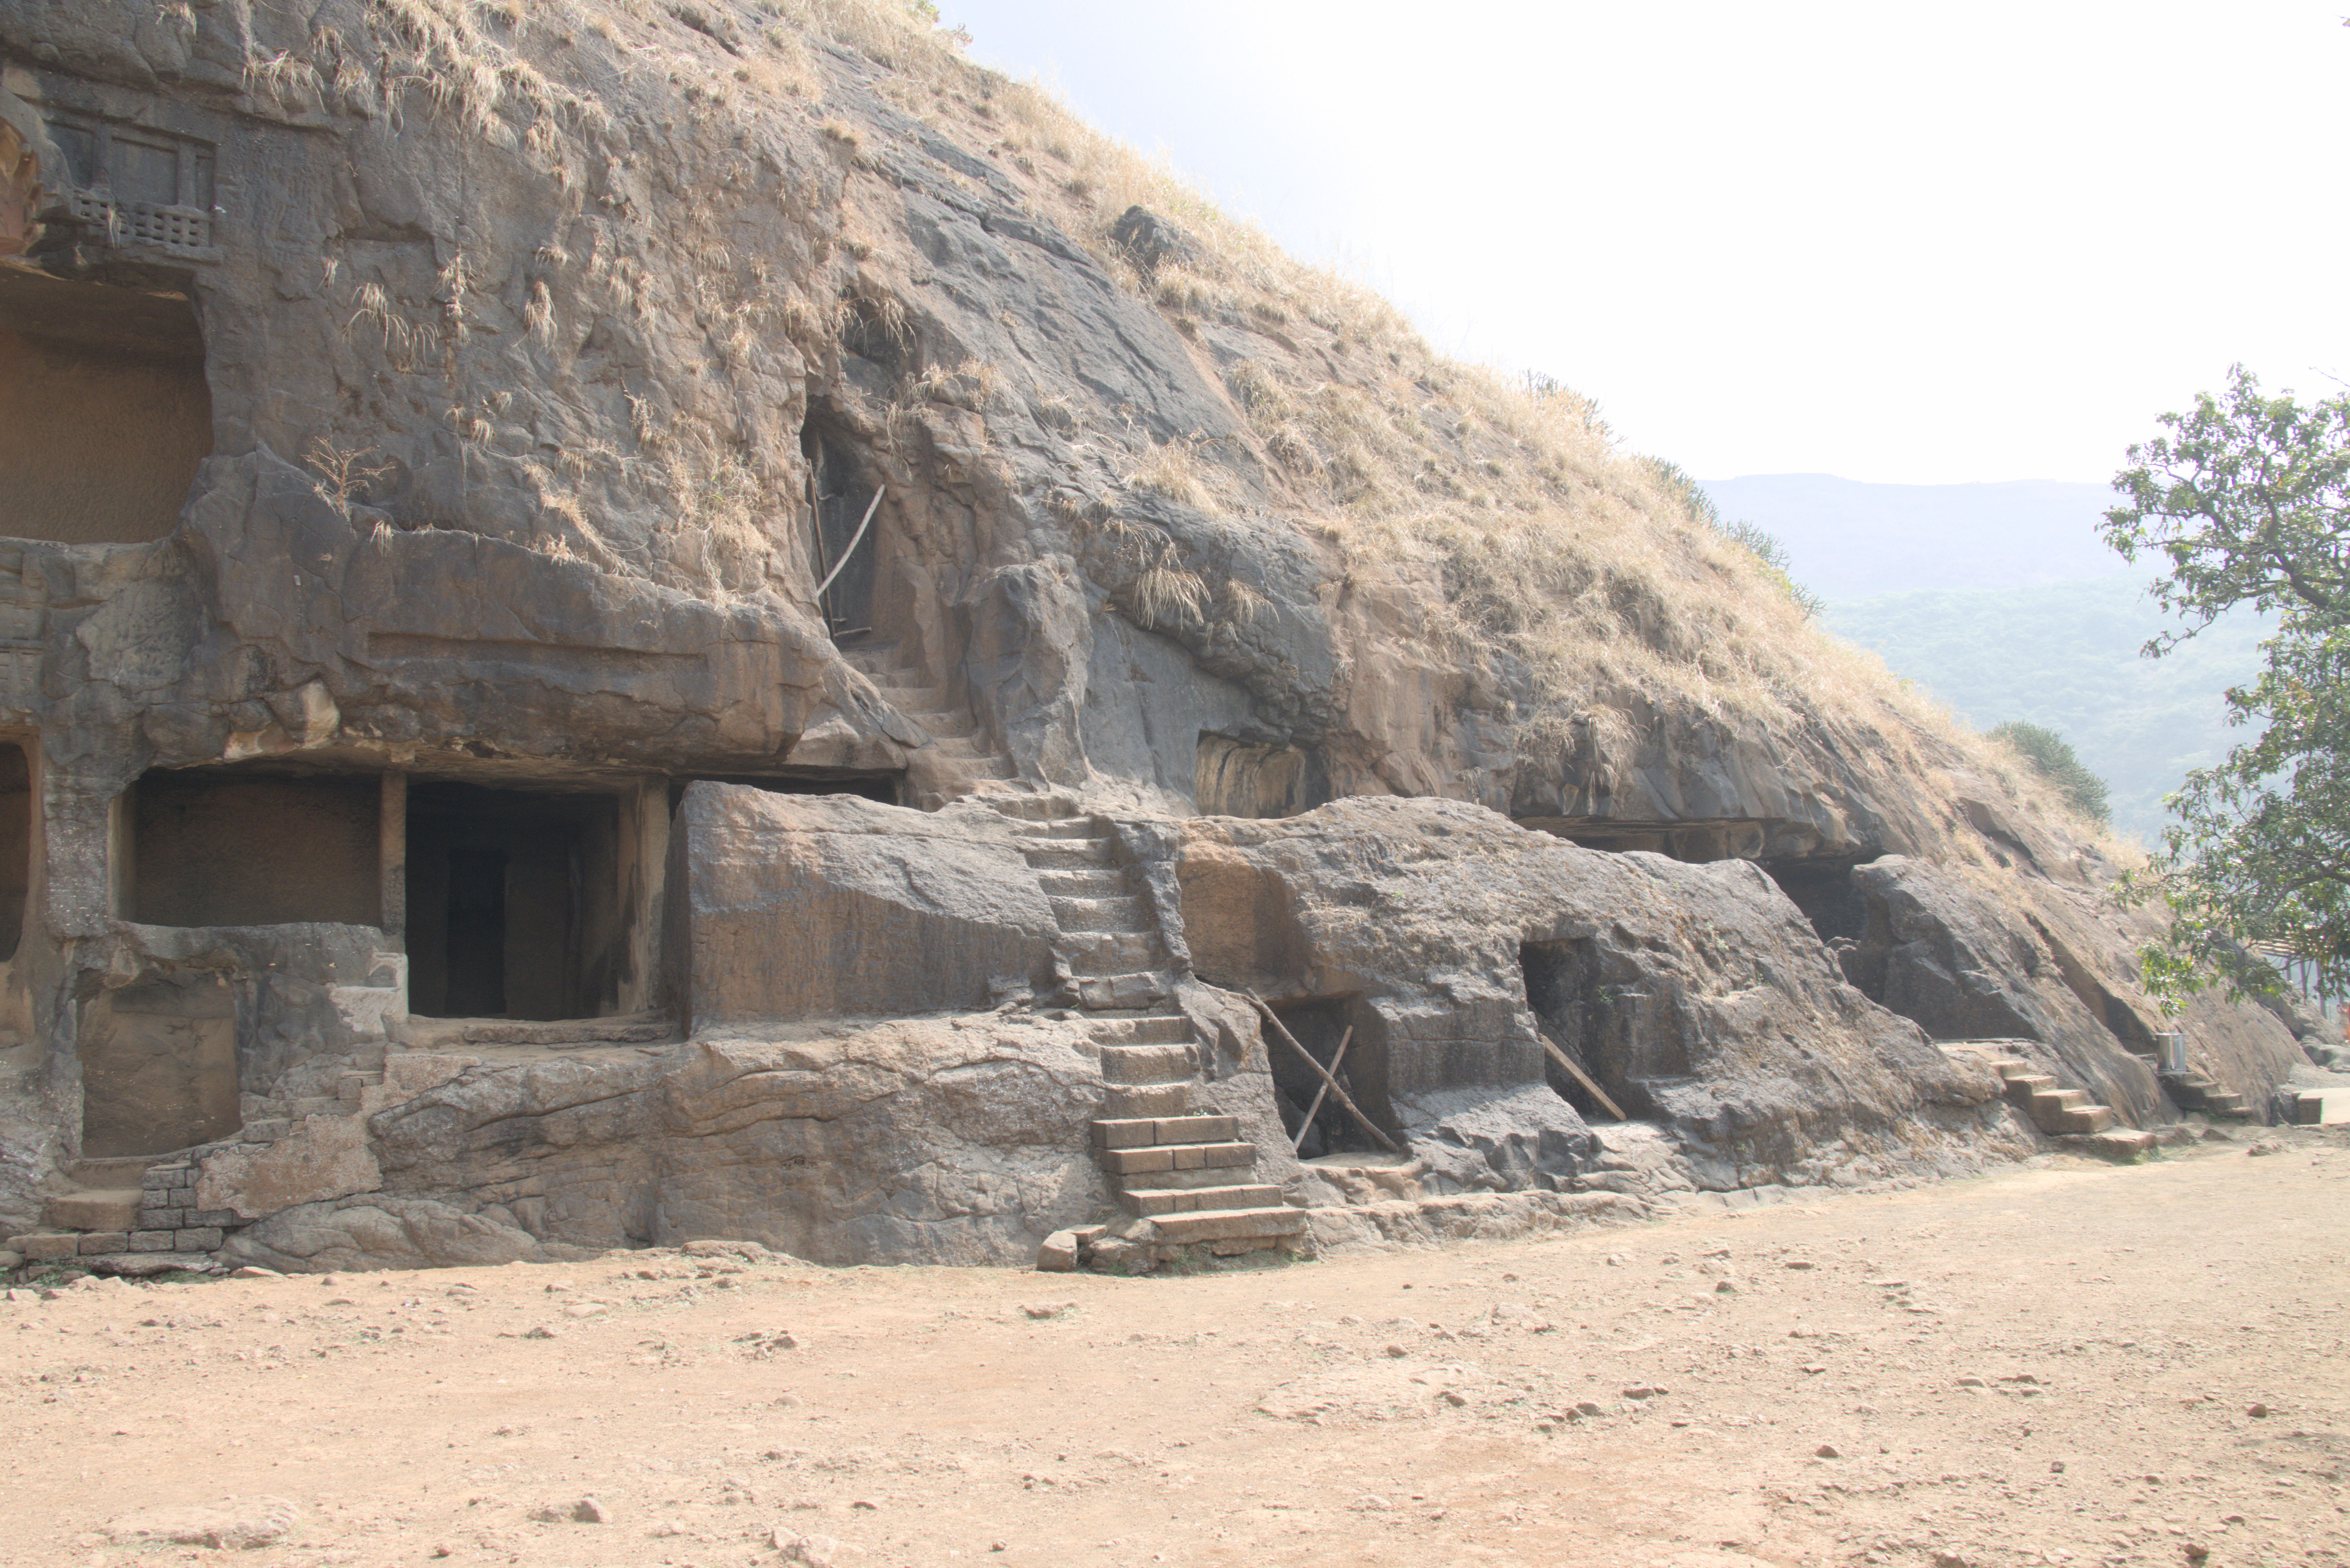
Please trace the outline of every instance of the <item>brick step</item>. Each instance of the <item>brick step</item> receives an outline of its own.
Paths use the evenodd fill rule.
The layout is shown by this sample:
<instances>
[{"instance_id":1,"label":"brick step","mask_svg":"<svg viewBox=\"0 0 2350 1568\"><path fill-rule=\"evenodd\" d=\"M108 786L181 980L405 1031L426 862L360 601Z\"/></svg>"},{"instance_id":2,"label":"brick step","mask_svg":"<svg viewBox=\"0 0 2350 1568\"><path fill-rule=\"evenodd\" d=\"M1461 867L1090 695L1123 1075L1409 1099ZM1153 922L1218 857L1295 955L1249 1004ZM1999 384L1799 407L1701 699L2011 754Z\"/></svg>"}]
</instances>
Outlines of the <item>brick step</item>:
<instances>
[{"instance_id":1,"label":"brick step","mask_svg":"<svg viewBox=\"0 0 2350 1568\"><path fill-rule=\"evenodd\" d=\"M1257 1184L1253 1159L1239 1164L1151 1171L1112 1177L1113 1190L1170 1190ZM1240 1147L1253 1148L1249 1144Z\"/></svg>"},{"instance_id":2,"label":"brick step","mask_svg":"<svg viewBox=\"0 0 2350 1568\"><path fill-rule=\"evenodd\" d=\"M1238 1138L1238 1120L1233 1116L1201 1115L1168 1117L1100 1118L1091 1123L1093 1145L1098 1149L1117 1149L1228 1142Z\"/></svg>"},{"instance_id":3,"label":"brick step","mask_svg":"<svg viewBox=\"0 0 2350 1568\"><path fill-rule=\"evenodd\" d=\"M1176 1243L1203 1242L1277 1237L1300 1233L1308 1224L1305 1210L1283 1206L1206 1210L1151 1217L1150 1223L1159 1241Z\"/></svg>"},{"instance_id":4,"label":"brick step","mask_svg":"<svg viewBox=\"0 0 2350 1568\"><path fill-rule=\"evenodd\" d=\"M1165 962L1165 950L1156 930L1137 932L1076 932L1066 935L1066 956L1071 974L1078 976L1114 976Z\"/></svg>"},{"instance_id":5,"label":"brick step","mask_svg":"<svg viewBox=\"0 0 2350 1568\"><path fill-rule=\"evenodd\" d=\"M1133 1214L1153 1217L1206 1210L1233 1210L1283 1207L1279 1187L1255 1183L1241 1185L1215 1185L1187 1188L1161 1187L1130 1188L1120 1194L1121 1200Z\"/></svg>"},{"instance_id":6,"label":"brick step","mask_svg":"<svg viewBox=\"0 0 2350 1568\"><path fill-rule=\"evenodd\" d=\"M1188 1081L1149 1084L1107 1084L1100 1109L1106 1117L1118 1119L1165 1118L1184 1116L1191 1108L1191 1085Z\"/></svg>"},{"instance_id":7,"label":"brick step","mask_svg":"<svg viewBox=\"0 0 2350 1568\"><path fill-rule=\"evenodd\" d=\"M1068 932L1139 933L1156 929L1148 902L1140 897L1123 894L1106 898L1075 897L1052 897L1050 900L1060 929Z\"/></svg>"},{"instance_id":8,"label":"brick step","mask_svg":"<svg viewBox=\"0 0 2350 1568\"><path fill-rule=\"evenodd\" d=\"M1024 851L1032 867L1040 870L1070 870L1110 868L1114 866L1114 841L1107 837L1088 837L1033 841L1023 846Z\"/></svg>"},{"instance_id":9,"label":"brick step","mask_svg":"<svg viewBox=\"0 0 2350 1568\"><path fill-rule=\"evenodd\" d=\"M1157 1185L1170 1185L1162 1179L1165 1173L1224 1169L1253 1170L1257 1151L1253 1144L1236 1141L1214 1141L1193 1144L1158 1145L1099 1149L1097 1155L1105 1171L1116 1179L1149 1176Z\"/></svg>"},{"instance_id":10,"label":"brick step","mask_svg":"<svg viewBox=\"0 0 2350 1568\"><path fill-rule=\"evenodd\" d=\"M1126 896L1128 890L1125 869L1121 866L1076 868L1052 868L1039 870L1039 882L1049 898L1099 899Z\"/></svg>"},{"instance_id":11,"label":"brick step","mask_svg":"<svg viewBox=\"0 0 2350 1568\"><path fill-rule=\"evenodd\" d=\"M1100 1070L1105 1082L1114 1085L1159 1085L1191 1081L1198 1075L1198 1062L1190 1044L1155 1044L1139 1045L1105 1044L1100 1053Z\"/></svg>"},{"instance_id":12,"label":"brick step","mask_svg":"<svg viewBox=\"0 0 2350 1568\"><path fill-rule=\"evenodd\" d=\"M47 1199L43 1209L43 1222L50 1228L80 1231L126 1232L136 1228L142 1192L138 1186L82 1190Z\"/></svg>"},{"instance_id":13,"label":"brick step","mask_svg":"<svg viewBox=\"0 0 2350 1568\"><path fill-rule=\"evenodd\" d=\"M1140 971L1132 973L1077 978L1079 1007L1091 1012L1116 1012L1133 1011L1168 1001L1171 984L1164 974L1155 971Z\"/></svg>"},{"instance_id":14,"label":"brick step","mask_svg":"<svg viewBox=\"0 0 2350 1568\"><path fill-rule=\"evenodd\" d=\"M1159 1013L1129 1017L1097 1016L1091 1022L1092 1037L1105 1047L1138 1047L1145 1045L1191 1044L1196 1038L1189 1018L1180 1013Z\"/></svg>"},{"instance_id":15,"label":"brick step","mask_svg":"<svg viewBox=\"0 0 2350 1568\"><path fill-rule=\"evenodd\" d=\"M2065 1109L2042 1119L2041 1126L2045 1132L2062 1135L2087 1135L2103 1133L2116 1125L2116 1114L2106 1106L2093 1105Z\"/></svg>"}]
</instances>

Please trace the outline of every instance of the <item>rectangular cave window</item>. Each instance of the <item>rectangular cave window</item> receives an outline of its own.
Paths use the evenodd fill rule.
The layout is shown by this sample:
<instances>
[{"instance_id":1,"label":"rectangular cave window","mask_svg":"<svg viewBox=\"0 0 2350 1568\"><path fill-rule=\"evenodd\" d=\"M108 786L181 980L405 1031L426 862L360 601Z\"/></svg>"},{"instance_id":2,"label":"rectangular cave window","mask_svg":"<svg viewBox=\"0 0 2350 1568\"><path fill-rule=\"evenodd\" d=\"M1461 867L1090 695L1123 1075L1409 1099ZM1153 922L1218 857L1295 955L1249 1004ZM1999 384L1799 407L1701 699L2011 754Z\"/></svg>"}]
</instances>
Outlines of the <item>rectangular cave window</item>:
<instances>
[{"instance_id":1,"label":"rectangular cave window","mask_svg":"<svg viewBox=\"0 0 2350 1568\"><path fill-rule=\"evenodd\" d=\"M459 783L411 781L407 791L406 865L411 1011L425 1016L552 1021L606 1015L617 1010L626 955L627 925L620 884L622 815L617 794L488 787Z\"/></svg>"},{"instance_id":2,"label":"rectangular cave window","mask_svg":"<svg viewBox=\"0 0 2350 1568\"><path fill-rule=\"evenodd\" d=\"M34 806L28 754L22 746L0 742L0 963L15 958L27 919L32 872Z\"/></svg>"},{"instance_id":3,"label":"rectangular cave window","mask_svg":"<svg viewBox=\"0 0 2350 1568\"><path fill-rule=\"evenodd\" d=\"M135 782L130 802L130 896L123 918L149 925L196 927L323 922L374 926L381 921L380 784L375 775L276 775L244 773L156 770Z\"/></svg>"},{"instance_id":4,"label":"rectangular cave window","mask_svg":"<svg viewBox=\"0 0 2350 1568\"><path fill-rule=\"evenodd\" d=\"M1400 1127L1391 1108L1384 1043L1367 1037L1363 1020L1351 997L1309 999L1273 1003L1274 1013L1300 1045L1326 1068L1331 1066L1350 1023L1356 1028L1334 1075L1362 1111L1392 1137L1400 1141ZM1284 1128L1295 1142L1324 1082L1284 1044L1269 1038L1267 1047ZM1378 1152L1378 1147L1334 1096L1325 1095L1298 1150L1301 1158L1312 1159L1333 1155Z\"/></svg>"},{"instance_id":5,"label":"rectangular cave window","mask_svg":"<svg viewBox=\"0 0 2350 1568\"><path fill-rule=\"evenodd\" d=\"M204 372L203 343L192 306L185 296L57 278L27 269L0 269L0 535L71 544L145 542L170 535L213 441L212 410Z\"/></svg>"},{"instance_id":6,"label":"rectangular cave window","mask_svg":"<svg viewBox=\"0 0 2350 1568\"><path fill-rule=\"evenodd\" d=\"M1669 1029L1659 1002L1643 987L1607 980L1596 940L1588 938L1521 943L1521 961L1528 1004L1545 1040L1575 1065L1572 1072L1545 1050L1544 1065L1546 1081L1588 1121L1618 1120L1600 1096L1628 1117L1646 1117L1655 1114L1647 1082L1688 1075L1687 1063L1677 1033Z\"/></svg>"}]
</instances>

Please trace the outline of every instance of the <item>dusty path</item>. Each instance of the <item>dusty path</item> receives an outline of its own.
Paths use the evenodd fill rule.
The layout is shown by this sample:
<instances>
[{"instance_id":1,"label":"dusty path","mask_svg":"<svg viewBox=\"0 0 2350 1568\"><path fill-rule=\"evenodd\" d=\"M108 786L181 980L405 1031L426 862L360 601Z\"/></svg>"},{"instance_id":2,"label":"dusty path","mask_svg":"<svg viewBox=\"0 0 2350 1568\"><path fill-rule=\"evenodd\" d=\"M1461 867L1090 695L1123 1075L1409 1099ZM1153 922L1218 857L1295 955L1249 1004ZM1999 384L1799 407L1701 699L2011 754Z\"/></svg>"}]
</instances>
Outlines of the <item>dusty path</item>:
<instances>
[{"instance_id":1,"label":"dusty path","mask_svg":"<svg viewBox=\"0 0 2350 1568\"><path fill-rule=\"evenodd\" d=\"M2350 1139L2329 1130L2254 1159L2236 1145L2144 1168L2054 1167L1930 1189L1513 1243L1342 1259L1247 1273L1149 1281L920 1269L833 1271L640 1254L577 1264L205 1284L84 1287L0 1305L11 1507L0 1563L213 1561L254 1563L735 1564L826 1558L854 1568L947 1563L2350 1563ZM124 1515L229 1499L289 1501L299 1518L277 1544L244 1552L106 1542L98 1528Z\"/></svg>"}]
</instances>

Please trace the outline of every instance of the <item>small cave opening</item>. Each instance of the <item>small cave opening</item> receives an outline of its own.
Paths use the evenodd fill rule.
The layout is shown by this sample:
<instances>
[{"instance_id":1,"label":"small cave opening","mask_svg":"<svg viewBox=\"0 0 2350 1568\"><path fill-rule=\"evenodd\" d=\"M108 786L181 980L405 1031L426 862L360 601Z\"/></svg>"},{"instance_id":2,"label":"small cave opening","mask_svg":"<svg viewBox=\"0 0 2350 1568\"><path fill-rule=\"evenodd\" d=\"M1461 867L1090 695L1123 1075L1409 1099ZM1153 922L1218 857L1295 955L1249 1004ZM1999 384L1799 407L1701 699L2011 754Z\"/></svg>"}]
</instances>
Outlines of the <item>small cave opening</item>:
<instances>
[{"instance_id":1,"label":"small cave opening","mask_svg":"<svg viewBox=\"0 0 2350 1568\"><path fill-rule=\"evenodd\" d=\"M82 1009L76 1045L83 1094L82 1154L88 1158L165 1154L230 1136L242 1125L235 992L223 976L205 972L103 992Z\"/></svg>"},{"instance_id":2,"label":"small cave opening","mask_svg":"<svg viewBox=\"0 0 2350 1568\"><path fill-rule=\"evenodd\" d=\"M825 586L818 597L828 632L837 646L863 641L875 636L876 597L882 545L883 479L877 466L862 459L859 446L834 422L813 410L801 433L802 451L808 465L806 502L810 511L815 581Z\"/></svg>"},{"instance_id":3,"label":"small cave opening","mask_svg":"<svg viewBox=\"0 0 2350 1568\"><path fill-rule=\"evenodd\" d=\"M1401 1128L1389 1103L1388 1073L1384 1041L1369 1031L1356 997L1322 997L1270 1002L1274 1014L1300 1046L1334 1076L1362 1113L1392 1139L1401 1142ZM1279 1113L1300 1158L1308 1160L1334 1155L1386 1153L1334 1095L1326 1093L1326 1081L1267 1029L1267 1045Z\"/></svg>"},{"instance_id":4,"label":"small cave opening","mask_svg":"<svg viewBox=\"0 0 2350 1568\"><path fill-rule=\"evenodd\" d=\"M1326 764L1319 752L1287 744L1256 742L1203 730L1197 741L1194 799L1200 815L1266 818L1295 816L1326 804L1333 798Z\"/></svg>"},{"instance_id":5,"label":"small cave opening","mask_svg":"<svg viewBox=\"0 0 2350 1568\"><path fill-rule=\"evenodd\" d=\"M28 920L35 842L35 805L29 753L23 745L0 741L0 963L14 961Z\"/></svg>"},{"instance_id":6,"label":"small cave opening","mask_svg":"<svg viewBox=\"0 0 2350 1568\"><path fill-rule=\"evenodd\" d=\"M158 769L137 779L121 804L123 837L115 871L120 917L137 923L173 927L222 927L317 922L375 926L381 920L380 783L376 774L306 774L245 770Z\"/></svg>"},{"instance_id":7,"label":"small cave opening","mask_svg":"<svg viewBox=\"0 0 2350 1568\"><path fill-rule=\"evenodd\" d=\"M136 286L65 279L22 266L0 267L0 535L71 545L149 542L170 535L213 441L213 419L201 329L185 282Z\"/></svg>"},{"instance_id":8,"label":"small cave opening","mask_svg":"<svg viewBox=\"0 0 2350 1568\"><path fill-rule=\"evenodd\" d=\"M1849 858L1829 859L1784 858L1759 861L1761 867L1801 911L1824 942L1860 942L1866 935L1868 920L1867 898L1854 884L1851 874L1857 862Z\"/></svg>"},{"instance_id":9,"label":"small cave opening","mask_svg":"<svg viewBox=\"0 0 2350 1568\"><path fill-rule=\"evenodd\" d=\"M621 894L623 815L619 796L609 793L485 786L456 782L413 782L407 791L406 863L411 1011L422 1016L555 1021L607 1015L616 1012L627 955L628 915Z\"/></svg>"},{"instance_id":10,"label":"small cave opening","mask_svg":"<svg viewBox=\"0 0 2350 1568\"><path fill-rule=\"evenodd\" d=\"M1527 1002L1544 1042L1544 1080L1588 1121L1652 1118L1656 1108L1644 1081L1688 1075L1687 1063L1677 1034L1647 1014L1658 1002L1644 988L1607 981L1596 939L1521 942L1521 964Z\"/></svg>"}]
</instances>

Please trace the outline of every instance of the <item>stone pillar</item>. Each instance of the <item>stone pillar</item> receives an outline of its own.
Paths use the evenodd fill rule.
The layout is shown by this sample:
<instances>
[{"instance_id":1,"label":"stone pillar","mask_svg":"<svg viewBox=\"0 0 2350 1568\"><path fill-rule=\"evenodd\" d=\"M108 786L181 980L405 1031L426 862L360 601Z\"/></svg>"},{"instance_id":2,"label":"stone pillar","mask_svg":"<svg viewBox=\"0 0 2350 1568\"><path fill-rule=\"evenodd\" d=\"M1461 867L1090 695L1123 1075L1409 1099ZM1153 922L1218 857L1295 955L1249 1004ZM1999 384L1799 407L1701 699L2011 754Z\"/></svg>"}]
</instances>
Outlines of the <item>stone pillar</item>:
<instances>
[{"instance_id":1,"label":"stone pillar","mask_svg":"<svg viewBox=\"0 0 2350 1568\"><path fill-rule=\"evenodd\" d=\"M381 927L389 942L404 952L407 909L406 860L407 775L402 772L386 771L380 780L380 864L381 899Z\"/></svg>"}]
</instances>

